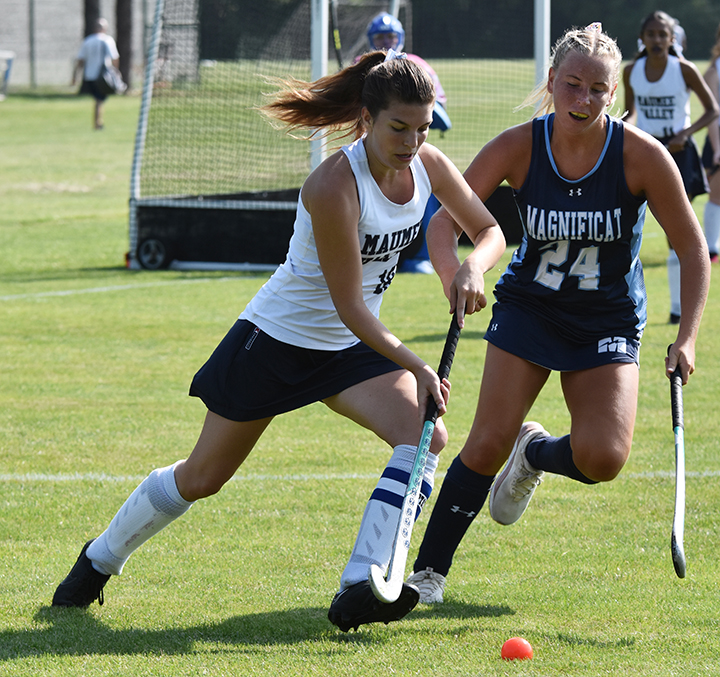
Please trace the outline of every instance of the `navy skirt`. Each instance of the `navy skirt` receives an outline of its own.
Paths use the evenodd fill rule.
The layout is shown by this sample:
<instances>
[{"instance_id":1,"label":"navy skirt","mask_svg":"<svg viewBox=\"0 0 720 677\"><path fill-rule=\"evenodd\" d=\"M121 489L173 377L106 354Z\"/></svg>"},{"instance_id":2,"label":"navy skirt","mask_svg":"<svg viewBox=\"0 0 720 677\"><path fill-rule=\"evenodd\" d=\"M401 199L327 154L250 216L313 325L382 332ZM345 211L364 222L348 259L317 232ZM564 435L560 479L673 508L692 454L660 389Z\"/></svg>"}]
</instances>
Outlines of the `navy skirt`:
<instances>
[{"instance_id":1,"label":"navy skirt","mask_svg":"<svg viewBox=\"0 0 720 677\"><path fill-rule=\"evenodd\" d=\"M211 411L225 418L236 421L250 421L270 417L296 409L339 393L352 386L380 375L402 369L398 365L361 342L341 351L312 350L283 343L271 337L247 320L238 320L195 376L190 387L190 395L199 397Z\"/></svg>"}]
</instances>

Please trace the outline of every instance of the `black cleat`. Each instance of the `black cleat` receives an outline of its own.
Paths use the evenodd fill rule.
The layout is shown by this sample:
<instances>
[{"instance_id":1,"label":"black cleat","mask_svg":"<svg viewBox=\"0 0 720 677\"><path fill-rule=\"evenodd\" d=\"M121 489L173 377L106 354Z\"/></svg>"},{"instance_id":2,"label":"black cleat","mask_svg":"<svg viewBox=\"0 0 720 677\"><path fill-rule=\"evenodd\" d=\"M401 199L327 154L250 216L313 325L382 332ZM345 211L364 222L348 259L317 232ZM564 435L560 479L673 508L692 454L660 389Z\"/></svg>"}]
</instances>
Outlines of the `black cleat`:
<instances>
[{"instance_id":1,"label":"black cleat","mask_svg":"<svg viewBox=\"0 0 720 677\"><path fill-rule=\"evenodd\" d=\"M332 602L327 618L342 631L347 632L351 629L357 630L360 625L376 622L388 623L402 619L418 604L420 593L416 587L404 583L399 597L395 602L388 604L377 599L373 592L369 581L362 581L337 593Z\"/></svg>"},{"instance_id":2,"label":"black cleat","mask_svg":"<svg viewBox=\"0 0 720 677\"><path fill-rule=\"evenodd\" d=\"M52 602L52 606L71 607L88 607L96 598L101 606L104 602L103 589L110 577L97 571L92 565L91 561L85 554L87 549L94 539L92 539L85 543L75 564L68 575L60 584L56 590Z\"/></svg>"}]
</instances>

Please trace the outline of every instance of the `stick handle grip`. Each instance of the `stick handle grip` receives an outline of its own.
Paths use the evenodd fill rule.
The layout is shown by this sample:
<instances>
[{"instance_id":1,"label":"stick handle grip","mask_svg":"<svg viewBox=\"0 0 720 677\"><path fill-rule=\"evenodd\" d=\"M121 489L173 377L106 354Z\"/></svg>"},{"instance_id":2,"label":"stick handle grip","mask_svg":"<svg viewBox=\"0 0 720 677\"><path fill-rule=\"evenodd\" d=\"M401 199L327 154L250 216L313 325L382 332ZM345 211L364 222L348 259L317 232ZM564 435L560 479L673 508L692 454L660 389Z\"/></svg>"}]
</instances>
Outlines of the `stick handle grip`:
<instances>
[{"instance_id":1,"label":"stick handle grip","mask_svg":"<svg viewBox=\"0 0 720 677\"><path fill-rule=\"evenodd\" d=\"M440 380L447 378L450 372L461 330L458 323L456 312L452 318L451 324L446 339L443 351L437 373ZM434 399L430 396L427 406L425 417L425 421L435 423L438 416L438 409Z\"/></svg>"},{"instance_id":2,"label":"stick handle grip","mask_svg":"<svg viewBox=\"0 0 720 677\"><path fill-rule=\"evenodd\" d=\"M682 384L682 375L679 364L672 374L670 379L671 389L671 400L672 418L673 430L678 427L684 429L684 414L683 407ZM668 346L668 353L671 347Z\"/></svg>"},{"instance_id":3,"label":"stick handle grip","mask_svg":"<svg viewBox=\"0 0 720 677\"><path fill-rule=\"evenodd\" d=\"M684 416L682 390L682 376L679 365L671 376L671 397L672 417L673 429L679 428L684 429Z\"/></svg>"}]
</instances>

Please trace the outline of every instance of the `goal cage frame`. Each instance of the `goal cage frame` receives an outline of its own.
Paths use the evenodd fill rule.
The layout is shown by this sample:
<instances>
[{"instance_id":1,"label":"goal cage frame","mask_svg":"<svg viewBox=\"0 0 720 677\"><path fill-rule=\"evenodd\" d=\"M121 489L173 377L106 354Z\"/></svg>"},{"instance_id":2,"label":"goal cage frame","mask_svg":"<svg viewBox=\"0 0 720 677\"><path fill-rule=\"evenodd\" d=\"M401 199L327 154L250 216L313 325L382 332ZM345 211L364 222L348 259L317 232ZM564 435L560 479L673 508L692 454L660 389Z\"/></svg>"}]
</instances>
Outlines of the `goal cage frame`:
<instances>
[{"instance_id":1,"label":"goal cage frame","mask_svg":"<svg viewBox=\"0 0 720 677\"><path fill-rule=\"evenodd\" d=\"M157 77L163 65L162 46L166 6L171 0L157 0L148 49L130 180L129 216L129 250L126 255L126 266L131 269L222 270L273 270L284 261L293 228L300 185L294 185L277 190L242 190L226 194L201 194L145 195L141 193L143 163L147 144L148 126L154 95L159 84ZM309 0L311 14L310 33L311 81L328 74L328 62L334 53L331 41L331 4L337 0ZM550 0L533 0L533 57L535 83L540 82L544 76L550 51ZM502 194L503 185L486 203L502 224L501 214L514 223L508 242L519 242L518 235L521 231L518 215L509 190ZM307 144L307 173L319 165L326 155L326 141L315 139L304 142L295 140L296 144ZM385 3L388 12L401 18L404 9L405 25L411 18L411 0L392 0Z\"/></svg>"}]
</instances>

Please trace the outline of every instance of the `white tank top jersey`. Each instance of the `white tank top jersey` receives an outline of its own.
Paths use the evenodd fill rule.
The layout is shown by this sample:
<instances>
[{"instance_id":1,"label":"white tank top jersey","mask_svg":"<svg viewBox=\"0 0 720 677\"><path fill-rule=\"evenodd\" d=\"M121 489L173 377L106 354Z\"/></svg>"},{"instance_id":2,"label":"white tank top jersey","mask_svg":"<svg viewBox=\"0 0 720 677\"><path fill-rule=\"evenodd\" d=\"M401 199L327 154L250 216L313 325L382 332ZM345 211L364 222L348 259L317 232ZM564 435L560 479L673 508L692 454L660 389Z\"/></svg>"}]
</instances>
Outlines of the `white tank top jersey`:
<instances>
[{"instance_id":1,"label":"white tank top jersey","mask_svg":"<svg viewBox=\"0 0 720 677\"><path fill-rule=\"evenodd\" d=\"M641 57L633 66L630 76L630 84L634 92L637 115L637 127L657 138L673 136L691 125L690 110L690 91L683 78L679 58L669 55L665 71L658 82L648 82L645 73L646 57Z\"/></svg>"},{"instance_id":2,"label":"white tank top jersey","mask_svg":"<svg viewBox=\"0 0 720 677\"><path fill-rule=\"evenodd\" d=\"M297 214L286 260L258 292L239 317L251 321L270 336L280 341L303 348L336 351L355 345L359 340L342 322L334 306L319 263L310 215L302 204L302 191L298 200ZM391 202L381 191L370 171L362 137L352 144L342 148L350 163L357 185L360 208L358 228L358 242L362 263L363 296L369 310L378 318L383 294L395 275L400 251L409 245L419 232L426 204L432 190L429 178L420 158L416 155L410 166L414 183L414 192L411 200L402 205Z\"/></svg>"}]
</instances>

